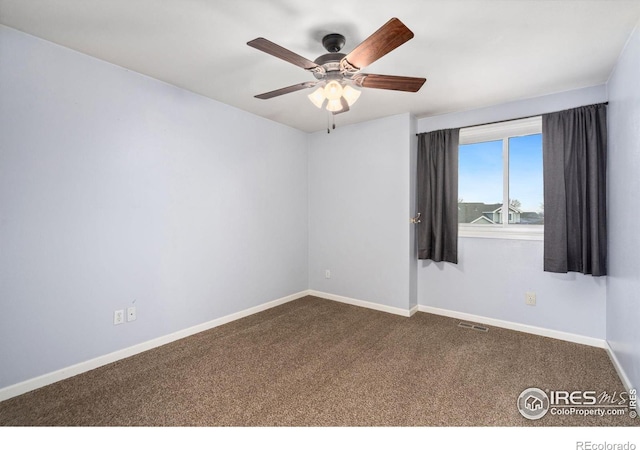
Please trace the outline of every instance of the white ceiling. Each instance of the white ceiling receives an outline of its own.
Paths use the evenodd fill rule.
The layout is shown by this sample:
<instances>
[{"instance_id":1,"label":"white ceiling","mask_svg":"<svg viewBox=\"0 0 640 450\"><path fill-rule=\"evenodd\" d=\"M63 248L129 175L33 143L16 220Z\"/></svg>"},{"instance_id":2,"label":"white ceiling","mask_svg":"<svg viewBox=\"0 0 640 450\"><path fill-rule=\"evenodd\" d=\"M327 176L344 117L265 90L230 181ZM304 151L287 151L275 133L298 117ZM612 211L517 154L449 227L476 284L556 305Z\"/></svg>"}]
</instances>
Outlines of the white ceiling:
<instances>
[{"instance_id":1,"label":"white ceiling","mask_svg":"<svg viewBox=\"0 0 640 450\"><path fill-rule=\"evenodd\" d=\"M427 77L427 82L418 93L364 89L359 101L346 113L336 116L338 126L406 112L421 117L469 109L605 83L620 53L640 16L639 0L343 0L339 1L275 0L0 0L0 23L270 119L309 132L327 128L327 114L311 105L304 90L268 100L255 99L253 95L314 79L311 73L246 45L247 41L261 36L311 60L325 52L320 42L323 35L336 31L346 36L345 54L394 16L412 29L416 37L366 68L367 73Z\"/></svg>"}]
</instances>

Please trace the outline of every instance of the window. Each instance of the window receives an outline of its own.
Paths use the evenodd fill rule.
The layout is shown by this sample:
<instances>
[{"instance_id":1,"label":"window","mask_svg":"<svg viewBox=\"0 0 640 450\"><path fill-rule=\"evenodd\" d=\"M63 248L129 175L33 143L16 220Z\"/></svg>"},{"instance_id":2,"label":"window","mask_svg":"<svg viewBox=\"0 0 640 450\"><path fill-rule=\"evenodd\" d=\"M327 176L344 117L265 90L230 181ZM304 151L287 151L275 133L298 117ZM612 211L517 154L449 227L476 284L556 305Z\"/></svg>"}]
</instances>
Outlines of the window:
<instances>
[{"instance_id":1,"label":"window","mask_svg":"<svg viewBox=\"0 0 640 450\"><path fill-rule=\"evenodd\" d=\"M542 239L544 219L541 117L536 117L460 129L459 162L458 210L459 236L465 236L529 239Z\"/></svg>"}]
</instances>

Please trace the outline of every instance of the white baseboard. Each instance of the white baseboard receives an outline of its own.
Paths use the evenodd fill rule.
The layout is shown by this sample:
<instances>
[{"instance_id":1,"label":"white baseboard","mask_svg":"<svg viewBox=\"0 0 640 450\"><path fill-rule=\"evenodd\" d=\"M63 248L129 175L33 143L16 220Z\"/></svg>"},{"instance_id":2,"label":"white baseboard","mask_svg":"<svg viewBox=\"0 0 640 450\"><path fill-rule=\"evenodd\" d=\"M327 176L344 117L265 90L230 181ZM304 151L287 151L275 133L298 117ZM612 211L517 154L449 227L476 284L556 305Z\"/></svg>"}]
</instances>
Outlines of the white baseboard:
<instances>
[{"instance_id":1,"label":"white baseboard","mask_svg":"<svg viewBox=\"0 0 640 450\"><path fill-rule=\"evenodd\" d=\"M306 290L300 292L182 330L163 336L40 376L0 389L0 402L5 400L128 357L222 325L292 301L309 295L352 305L407 317L410 317L419 311L523 332L606 349L616 370L627 390L631 389L631 384L615 355L606 340L579 335L486 317L428 306L417 305L408 310L367 301L311 290Z\"/></svg>"},{"instance_id":2,"label":"white baseboard","mask_svg":"<svg viewBox=\"0 0 640 450\"><path fill-rule=\"evenodd\" d=\"M608 348L607 340L555 330L523 324L466 313L423 305L417 305L408 310L376 303L337 295L318 291L310 290L307 295L315 296L326 299L394 314L406 317L410 317L419 311L493 326L561 340L590 346L604 349Z\"/></svg>"},{"instance_id":3,"label":"white baseboard","mask_svg":"<svg viewBox=\"0 0 640 450\"><path fill-rule=\"evenodd\" d=\"M307 292L309 295L318 297L343 303L389 313L407 317L409 317L413 314L411 310L406 310L401 308L389 306L377 303L361 300L351 298L333 294L311 290Z\"/></svg>"},{"instance_id":4,"label":"white baseboard","mask_svg":"<svg viewBox=\"0 0 640 450\"><path fill-rule=\"evenodd\" d=\"M513 322L497 319L466 313L423 305L419 305L419 311L474 322L527 333L595 347L606 349L607 345L606 340L597 338L544 328Z\"/></svg>"},{"instance_id":5,"label":"white baseboard","mask_svg":"<svg viewBox=\"0 0 640 450\"><path fill-rule=\"evenodd\" d=\"M141 343L83 362L18 383L4 388L0 389L0 402L5 400L85 372L163 345L254 314L309 295L311 291L306 290L284 297L235 313L188 328Z\"/></svg>"},{"instance_id":6,"label":"white baseboard","mask_svg":"<svg viewBox=\"0 0 640 450\"><path fill-rule=\"evenodd\" d=\"M616 356L615 353L607 341L606 350L608 355L615 369L627 392L631 391L634 387Z\"/></svg>"}]
</instances>

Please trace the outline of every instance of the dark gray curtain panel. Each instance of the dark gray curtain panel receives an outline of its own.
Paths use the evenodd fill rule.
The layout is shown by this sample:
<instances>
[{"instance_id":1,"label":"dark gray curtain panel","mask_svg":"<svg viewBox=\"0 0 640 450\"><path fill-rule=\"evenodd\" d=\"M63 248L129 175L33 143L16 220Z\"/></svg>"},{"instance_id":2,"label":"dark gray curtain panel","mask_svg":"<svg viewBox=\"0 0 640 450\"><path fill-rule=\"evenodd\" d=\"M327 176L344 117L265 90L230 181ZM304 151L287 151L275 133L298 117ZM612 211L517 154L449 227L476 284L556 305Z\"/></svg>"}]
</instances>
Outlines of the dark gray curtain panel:
<instances>
[{"instance_id":1,"label":"dark gray curtain panel","mask_svg":"<svg viewBox=\"0 0 640 450\"><path fill-rule=\"evenodd\" d=\"M544 270L557 273L578 272L595 276L607 275L606 198L606 170L607 148L606 104L598 104L542 115L544 181Z\"/></svg>"},{"instance_id":2,"label":"dark gray curtain panel","mask_svg":"<svg viewBox=\"0 0 640 450\"><path fill-rule=\"evenodd\" d=\"M446 129L418 135L417 176L417 210L421 215L421 222L417 224L416 236L418 248L418 258L457 263L458 219L457 199L458 195L458 153L459 129Z\"/></svg>"}]
</instances>

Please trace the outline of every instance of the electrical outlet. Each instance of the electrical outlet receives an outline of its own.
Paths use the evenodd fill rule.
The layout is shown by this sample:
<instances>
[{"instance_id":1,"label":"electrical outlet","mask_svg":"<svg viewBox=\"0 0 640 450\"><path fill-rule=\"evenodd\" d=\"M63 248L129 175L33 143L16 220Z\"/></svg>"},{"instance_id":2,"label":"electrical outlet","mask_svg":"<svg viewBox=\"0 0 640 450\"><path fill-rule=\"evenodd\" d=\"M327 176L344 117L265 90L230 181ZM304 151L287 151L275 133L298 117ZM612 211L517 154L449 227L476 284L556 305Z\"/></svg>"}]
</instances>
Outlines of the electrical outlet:
<instances>
[{"instance_id":1,"label":"electrical outlet","mask_svg":"<svg viewBox=\"0 0 640 450\"><path fill-rule=\"evenodd\" d=\"M114 325L116 325L124 323L124 310L116 310L114 313Z\"/></svg>"},{"instance_id":2,"label":"electrical outlet","mask_svg":"<svg viewBox=\"0 0 640 450\"><path fill-rule=\"evenodd\" d=\"M127 322L135 321L136 319L136 308L134 307L128 307L127 310Z\"/></svg>"},{"instance_id":3,"label":"electrical outlet","mask_svg":"<svg viewBox=\"0 0 640 450\"><path fill-rule=\"evenodd\" d=\"M326 269L325 272L325 277L326 279L330 279L331 277L331 273L329 269Z\"/></svg>"},{"instance_id":4,"label":"electrical outlet","mask_svg":"<svg viewBox=\"0 0 640 450\"><path fill-rule=\"evenodd\" d=\"M527 305L534 306L536 305L536 296L535 292L527 292L525 295L525 302Z\"/></svg>"}]
</instances>

